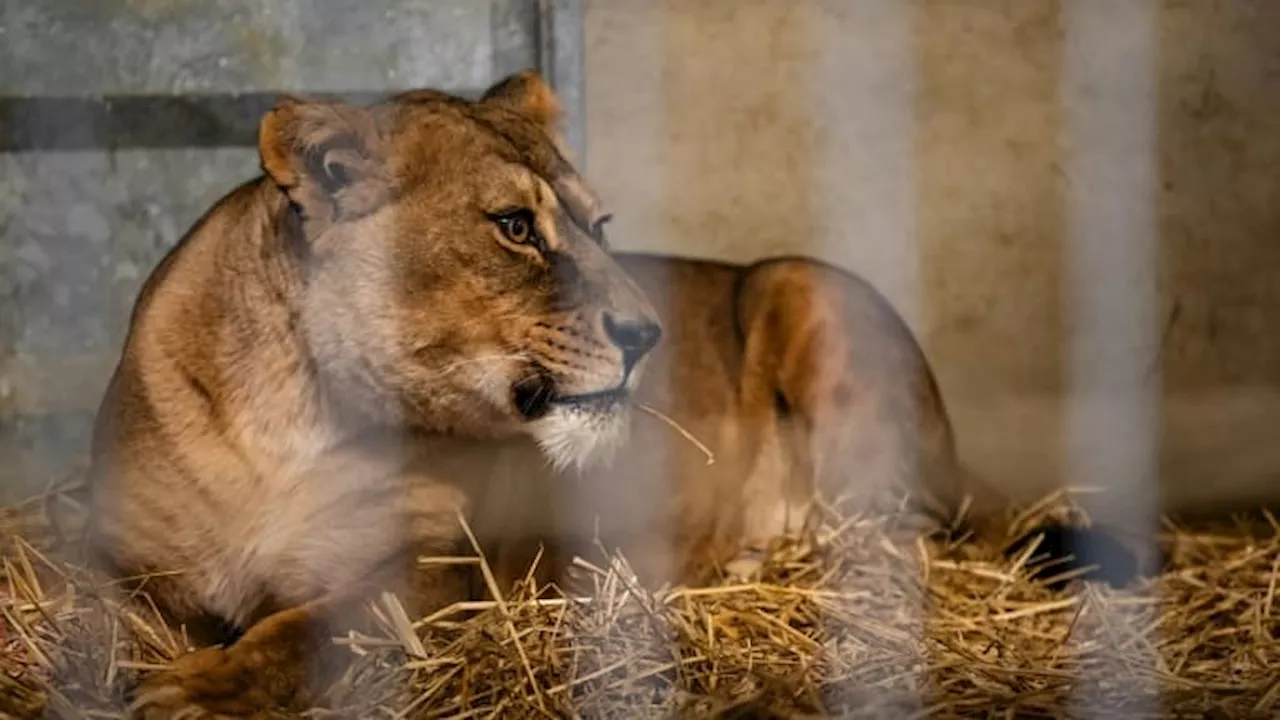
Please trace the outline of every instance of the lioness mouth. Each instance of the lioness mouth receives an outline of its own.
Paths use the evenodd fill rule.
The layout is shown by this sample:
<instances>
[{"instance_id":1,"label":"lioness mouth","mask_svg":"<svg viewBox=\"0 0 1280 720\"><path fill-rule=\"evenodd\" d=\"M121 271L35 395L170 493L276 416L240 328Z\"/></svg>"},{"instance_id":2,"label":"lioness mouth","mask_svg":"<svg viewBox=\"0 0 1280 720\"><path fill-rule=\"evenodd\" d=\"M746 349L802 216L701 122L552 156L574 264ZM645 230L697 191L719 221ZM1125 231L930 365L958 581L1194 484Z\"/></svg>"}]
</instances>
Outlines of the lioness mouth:
<instances>
[{"instance_id":1,"label":"lioness mouth","mask_svg":"<svg viewBox=\"0 0 1280 720\"><path fill-rule=\"evenodd\" d=\"M552 404L557 405L583 406L587 405L601 407L622 403L628 398L629 394L625 387L621 386L610 389L588 393L553 397Z\"/></svg>"},{"instance_id":2,"label":"lioness mouth","mask_svg":"<svg viewBox=\"0 0 1280 720\"><path fill-rule=\"evenodd\" d=\"M629 395L624 382L615 387L604 390L570 395L557 395L554 388L554 382L546 376L539 374L521 381L513 385L513 401L520 413L531 421L545 416L554 406L569 407L589 407L601 409L625 402Z\"/></svg>"}]
</instances>

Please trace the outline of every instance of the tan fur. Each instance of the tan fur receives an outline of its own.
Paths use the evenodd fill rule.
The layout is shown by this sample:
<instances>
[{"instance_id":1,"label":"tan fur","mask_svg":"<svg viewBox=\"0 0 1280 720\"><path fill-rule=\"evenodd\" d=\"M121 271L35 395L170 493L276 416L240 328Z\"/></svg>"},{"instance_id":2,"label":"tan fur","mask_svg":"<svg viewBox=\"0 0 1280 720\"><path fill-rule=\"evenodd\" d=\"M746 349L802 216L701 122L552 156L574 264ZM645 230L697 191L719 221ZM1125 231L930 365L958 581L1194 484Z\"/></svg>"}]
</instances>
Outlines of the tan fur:
<instances>
[{"instance_id":1,"label":"tan fur","mask_svg":"<svg viewBox=\"0 0 1280 720\"><path fill-rule=\"evenodd\" d=\"M358 602L384 586L404 592L413 612L424 612L471 592L475 579L447 569L414 570L416 556L469 552L455 516L467 516L506 583L523 574L542 543L549 552L542 577L558 577L565 561L600 544L624 550L648 582L694 581L803 519L813 489L872 505L908 486L952 511L961 499L950 426L929 367L910 333L873 289L852 275L805 259L776 259L748 267L664 257L608 254L593 235L603 214L598 201L556 148L554 97L537 76L522 73L473 103L422 90L365 110L327 101L286 100L262 121L260 149L265 176L239 187L217 203L151 276L138 301L126 347L101 408L94 446L93 535L99 553L118 573L169 572L146 586L177 623L219 618L248 631L229 648L203 650L147 681L138 705L155 718L193 703L210 712L233 714L305 697L307 664L323 663L327 629L352 620ZM715 464L666 425L621 403L575 412L556 405L532 420L521 413L518 389L533 381L561 396L606 390L624 380L633 397L671 416L715 451ZM486 213L532 208L548 251L514 243ZM616 327L655 331L661 315L664 340L627 376Z\"/></svg>"}]
</instances>

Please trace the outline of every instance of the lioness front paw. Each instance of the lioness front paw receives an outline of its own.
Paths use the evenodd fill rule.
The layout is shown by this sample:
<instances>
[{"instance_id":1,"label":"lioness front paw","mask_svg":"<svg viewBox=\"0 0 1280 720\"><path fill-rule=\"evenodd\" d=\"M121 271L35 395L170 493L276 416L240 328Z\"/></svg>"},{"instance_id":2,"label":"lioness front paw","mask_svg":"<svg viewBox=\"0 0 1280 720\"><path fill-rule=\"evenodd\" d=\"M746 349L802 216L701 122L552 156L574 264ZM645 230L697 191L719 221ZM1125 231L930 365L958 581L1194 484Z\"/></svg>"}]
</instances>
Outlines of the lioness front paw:
<instances>
[{"instance_id":1,"label":"lioness front paw","mask_svg":"<svg viewBox=\"0 0 1280 720\"><path fill-rule=\"evenodd\" d=\"M139 720L204 720L253 717L273 706L279 699L273 697L265 682L269 679L261 674L265 669L245 660L253 656L233 647L229 649L214 647L202 649L182 656L167 669L148 676L136 689L127 716Z\"/></svg>"}]
</instances>

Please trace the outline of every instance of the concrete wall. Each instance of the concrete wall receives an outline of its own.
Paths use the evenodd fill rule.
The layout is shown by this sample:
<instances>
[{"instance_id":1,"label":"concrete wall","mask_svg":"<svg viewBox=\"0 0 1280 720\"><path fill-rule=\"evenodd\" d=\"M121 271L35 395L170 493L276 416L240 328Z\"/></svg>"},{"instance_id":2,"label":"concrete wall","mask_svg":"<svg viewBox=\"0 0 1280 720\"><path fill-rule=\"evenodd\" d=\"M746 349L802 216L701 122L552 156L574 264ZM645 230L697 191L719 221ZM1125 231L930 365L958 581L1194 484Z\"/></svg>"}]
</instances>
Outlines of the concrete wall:
<instances>
[{"instance_id":1,"label":"concrete wall","mask_svg":"<svg viewBox=\"0 0 1280 720\"><path fill-rule=\"evenodd\" d=\"M774 252L811 252L867 275L891 297L917 331L934 362L957 423L963 454L985 475L1030 493L1095 482L1140 498L1158 475L1166 503L1193 506L1217 495L1280 491L1280 301L1280 4L1264 0L1018 0L858 0L593 0L587 3L587 171L617 216L610 237L622 247L743 260Z\"/></svg>"}]
</instances>

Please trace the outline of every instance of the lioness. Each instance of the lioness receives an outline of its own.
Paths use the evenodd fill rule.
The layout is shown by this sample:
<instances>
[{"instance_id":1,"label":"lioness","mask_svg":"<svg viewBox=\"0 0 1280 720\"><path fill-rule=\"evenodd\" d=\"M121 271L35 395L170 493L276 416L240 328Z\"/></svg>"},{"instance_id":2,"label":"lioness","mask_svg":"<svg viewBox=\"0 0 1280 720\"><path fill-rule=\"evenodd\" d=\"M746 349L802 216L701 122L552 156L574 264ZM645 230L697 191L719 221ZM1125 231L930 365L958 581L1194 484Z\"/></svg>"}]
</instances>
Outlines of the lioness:
<instances>
[{"instance_id":1,"label":"lioness","mask_svg":"<svg viewBox=\"0 0 1280 720\"><path fill-rule=\"evenodd\" d=\"M91 476L93 545L115 573L147 576L146 589L169 617L190 627L198 644L214 643L225 626L244 633L229 646L200 649L144 682L135 707L151 717L190 707L227 716L306 699L308 664L323 655L332 626L378 588L396 589L419 614L474 592L469 572L447 564L418 567L417 558L471 552L472 534L508 583L545 544L549 574L595 540L624 550L647 581L694 581L800 520L815 489L874 503L905 486L945 513L967 506L981 529L1002 505L958 470L949 420L928 364L908 329L870 286L848 273L802 258L774 258L749 266L609 253L605 239L606 211L558 147L556 99L536 73L507 77L474 102L433 91L412 91L366 109L324 100L286 99L261 120L259 147L264 174L222 197L154 271L137 300L123 355L99 410ZM711 449L714 462L657 418L633 413L638 402L664 413Z\"/></svg>"}]
</instances>

